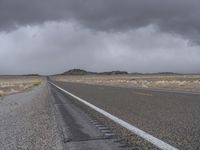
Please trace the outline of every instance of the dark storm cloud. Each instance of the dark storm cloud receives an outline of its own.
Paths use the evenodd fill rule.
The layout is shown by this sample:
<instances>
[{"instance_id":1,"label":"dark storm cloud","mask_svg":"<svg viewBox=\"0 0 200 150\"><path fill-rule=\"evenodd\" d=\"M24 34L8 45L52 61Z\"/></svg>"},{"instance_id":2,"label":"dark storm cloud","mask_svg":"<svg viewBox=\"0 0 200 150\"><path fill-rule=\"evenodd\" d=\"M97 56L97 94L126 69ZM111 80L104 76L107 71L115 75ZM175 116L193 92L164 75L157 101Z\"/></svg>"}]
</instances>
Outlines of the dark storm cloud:
<instances>
[{"instance_id":1,"label":"dark storm cloud","mask_svg":"<svg viewBox=\"0 0 200 150\"><path fill-rule=\"evenodd\" d=\"M0 0L0 30L10 29L17 26L31 24L35 24L42 23L46 21L67 20L74 20L80 23L86 27L96 30L107 31L112 31L116 32L146 26L150 24L156 24L159 30L173 33L178 34L192 40L194 42L199 42L200 36L200 4L199 0L166 0L168 1L160 0Z\"/></svg>"},{"instance_id":2,"label":"dark storm cloud","mask_svg":"<svg viewBox=\"0 0 200 150\"><path fill-rule=\"evenodd\" d=\"M81 68L92 71L125 70L131 72L180 72L184 73L199 72L200 60L200 18L200 4L199 0L98 0L0 0L0 74L18 74L33 73L50 74L62 72L68 69L75 68Z\"/></svg>"},{"instance_id":3,"label":"dark storm cloud","mask_svg":"<svg viewBox=\"0 0 200 150\"><path fill-rule=\"evenodd\" d=\"M149 26L121 33L95 31L91 30L72 22L48 22L42 25L28 26L21 27L11 32L0 33L0 74L23 74L30 73L51 74L60 73L73 68L80 68L93 71L125 70L131 72L163 72L167 71L171 72L192 73L200 72L199 68L200 64L200 55L199 46L195 45L191 46L187 44L188 42L178 36L175 36L168 33L161 33L155 30L154 26Z\"/></svg>"}]
</instances>

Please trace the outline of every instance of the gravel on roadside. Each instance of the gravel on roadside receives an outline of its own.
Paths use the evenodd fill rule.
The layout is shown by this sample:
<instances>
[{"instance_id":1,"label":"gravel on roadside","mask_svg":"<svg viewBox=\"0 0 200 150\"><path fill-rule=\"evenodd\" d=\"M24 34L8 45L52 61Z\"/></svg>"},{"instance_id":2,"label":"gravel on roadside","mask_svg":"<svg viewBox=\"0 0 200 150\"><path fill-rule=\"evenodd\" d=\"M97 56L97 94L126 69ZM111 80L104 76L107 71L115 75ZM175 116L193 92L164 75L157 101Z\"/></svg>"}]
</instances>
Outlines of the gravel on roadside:
<instances>
[{"instance_id":1,"label":"gravel on roadside","mask_svg":"<svg viewBox=\"0 0 200 150\"><path fill-rule=\"evenodd\" d=\"M15 150L19 149L22 150L26 149L33 150L62 150L62 144L55 119L53 108L52 110L51 100L48 93L47 84L43 83L39 86L35 87L30 91L22 93L12 95L4 97L0 97L0 148L4 150Z\"/></svg>"}]
</instances>

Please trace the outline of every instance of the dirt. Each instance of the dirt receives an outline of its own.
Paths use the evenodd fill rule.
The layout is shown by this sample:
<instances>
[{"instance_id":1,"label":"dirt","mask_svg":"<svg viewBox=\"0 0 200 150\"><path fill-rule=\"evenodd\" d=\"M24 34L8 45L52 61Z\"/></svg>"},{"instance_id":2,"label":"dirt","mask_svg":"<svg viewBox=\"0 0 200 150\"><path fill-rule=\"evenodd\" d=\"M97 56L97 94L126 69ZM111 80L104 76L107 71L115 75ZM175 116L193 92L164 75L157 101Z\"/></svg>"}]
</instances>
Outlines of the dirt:
<instances>
[{"instance_id":1,"label":"dirt","mask_svg":"<svg viewBox=\"0 0 200 150\"><path fill-rule=\"evenodd\" d=\"M2 78L1 76L0 81L0 96L4 96L9 95L16 93L22 92L26 90L31 89L33 87L37 86L43 82L44 81L43 79L38 77L38 78L29 77L23 78L18 78L20 77L16 78L17 77L10 78L12 77L8 78L4 78L6 77Z\"/></svg>"}]
</instances>

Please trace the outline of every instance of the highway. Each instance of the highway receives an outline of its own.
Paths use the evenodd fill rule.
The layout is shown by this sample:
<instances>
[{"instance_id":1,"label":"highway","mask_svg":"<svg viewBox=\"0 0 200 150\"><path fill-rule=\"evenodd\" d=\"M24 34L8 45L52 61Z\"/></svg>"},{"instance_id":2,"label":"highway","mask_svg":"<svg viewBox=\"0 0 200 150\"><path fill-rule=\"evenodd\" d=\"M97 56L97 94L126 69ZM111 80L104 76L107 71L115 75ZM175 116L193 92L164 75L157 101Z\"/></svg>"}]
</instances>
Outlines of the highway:
<instances>
[{"instance_id":1,"label":"highway","mask_svg":"<svg viewBox=\"0 0 200 150\"><path fill-rule=\"evenodd\" d=\"M200 96L199 94L158 91L148 90L142 89L126 88L112 87L106 86L90 85L77 83L57 82L52 82L60 87L81 98L113 115L118 117L155 137L179 149L200 149L200 118L199 116L200 112ZM58 89L52 88L54 94L55 100L65 102L67 98L66 97L56 96L55 91L59 94ZM64 112L65 109L61 107L59 112ZM137 141L133 138L133 143ZM77 108L79 106L73 105ZM75 108L70 110L76 110ZM68 112L67 114L73 114ZM149 149L148 145L146 149ZM78 114L75 116L79 116Z\"/></svg>"},{"instance_id":2,"label":"highway","mask_svg":"<svg viewBox=\"0 0 200 150\"><path fill-rule=\"evenodd\" d=\"M53 102L53 103L56 119L62 140L63 145L63 149L70 150L131 150L133 147L131 147L122 139L121 139L114 134L110 129L101 122L89 116L87 112L84 111L85 108L81 107L80 104L79 104L70 97L65 94L56 88L52 86L50 88L50 94L52 98ZM135 149L138 147L134 147L134 148Z\"/></svg>"}]
</instances>

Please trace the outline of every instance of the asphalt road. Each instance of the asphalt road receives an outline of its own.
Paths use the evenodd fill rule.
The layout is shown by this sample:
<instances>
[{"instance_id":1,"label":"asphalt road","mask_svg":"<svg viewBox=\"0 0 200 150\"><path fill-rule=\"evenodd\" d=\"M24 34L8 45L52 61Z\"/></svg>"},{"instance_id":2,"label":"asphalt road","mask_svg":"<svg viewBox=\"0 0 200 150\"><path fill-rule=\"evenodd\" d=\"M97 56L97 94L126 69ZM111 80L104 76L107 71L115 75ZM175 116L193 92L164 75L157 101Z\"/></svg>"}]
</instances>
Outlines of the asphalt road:
<instances>
[{"instance_id":1,"label":"asphalt road","mask_svg":"<svg viewBox=\"0 0 200 150\"><path fill-rule=\"evenodd\" d=\"M63 147L63 149L70 150L129 150L130 148L124 143L118 141L119 139L114 134L111 130L101 123L94 120L81 108L80 107L73 99L62 92L53 86L50 86L50 91L53 102L53 106L54 105L57 122L62 139Z\"/></svg>"},{"instance_id":2,"label":"asphalt road","mask_svg":"<svg viewBox=\"0 0 200 150\"><path fill-rule=\"evenodd\" d=\"M171 92L146 90L144 89L124 88L104 86L82 84L78 83L54 82L55 83L64 89L84 99L98 107L103 109L108 112L124 120L150 134L179 149L192 149L190 150L200 149L200 94L184 93Z\"/></svg>"}]
</instances>

